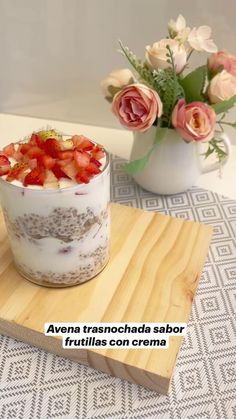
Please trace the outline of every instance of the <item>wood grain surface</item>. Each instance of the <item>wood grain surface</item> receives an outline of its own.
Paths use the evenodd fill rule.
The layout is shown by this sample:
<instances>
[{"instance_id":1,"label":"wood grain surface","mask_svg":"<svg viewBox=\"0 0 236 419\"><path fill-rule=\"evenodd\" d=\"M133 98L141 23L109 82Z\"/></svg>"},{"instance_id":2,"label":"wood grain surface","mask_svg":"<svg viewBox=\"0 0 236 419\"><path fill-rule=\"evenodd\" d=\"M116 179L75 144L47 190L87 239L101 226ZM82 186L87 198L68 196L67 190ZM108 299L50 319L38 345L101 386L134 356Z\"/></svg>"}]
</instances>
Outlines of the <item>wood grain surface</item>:
<instances>
[{"instance_id":1,"label":"wood grain surface","mask_svg":"<svg viewBox=\"0 0 236 419\"><path fill-rule=\"evenodd\" d=\"M57 337L43 336L44 322L187 322L190 314L193 300L207 253L212 233L211 227L202 224L116 204L111 204L112 224L111 256L108 265L95 279L78 286L60 289L46 288L34 284L19 276L14 267L2 215L0 215L0 333L13 337L59 355L69 358L112 375L123 378L164 394L168 391L176 360L183 337L174 336L170 338L168 349L67 349L63 349L61 339Z\"/></svg>"}]
</instances>

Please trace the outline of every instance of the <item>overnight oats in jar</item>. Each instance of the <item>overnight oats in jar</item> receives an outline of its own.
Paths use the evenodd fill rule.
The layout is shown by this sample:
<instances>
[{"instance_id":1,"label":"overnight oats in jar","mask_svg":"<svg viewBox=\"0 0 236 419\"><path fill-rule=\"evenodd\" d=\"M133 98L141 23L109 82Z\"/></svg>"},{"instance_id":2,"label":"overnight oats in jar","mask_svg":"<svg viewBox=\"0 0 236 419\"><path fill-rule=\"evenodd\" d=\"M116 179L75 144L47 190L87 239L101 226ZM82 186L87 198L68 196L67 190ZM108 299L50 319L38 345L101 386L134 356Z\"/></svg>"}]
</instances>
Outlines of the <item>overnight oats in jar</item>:
<instances>
[{"instance_id":1,"label":"overnight oats in jar","mask_svg":"<svg viewBox=\"0 0 236 419\"><path fill-rule=\"evenodd\" d=\"M84 283L97 275L107 264L109 257L109 240L110 226L109 211L110 189L110 172L109 155L102 147L81 135L68 136L64 137L54 130L34 132L28 139L21 142L8 144L0 153L0 198L15 265L20 274L34 283L50 287L64 287Z\"/></svg>"}]
</instances>

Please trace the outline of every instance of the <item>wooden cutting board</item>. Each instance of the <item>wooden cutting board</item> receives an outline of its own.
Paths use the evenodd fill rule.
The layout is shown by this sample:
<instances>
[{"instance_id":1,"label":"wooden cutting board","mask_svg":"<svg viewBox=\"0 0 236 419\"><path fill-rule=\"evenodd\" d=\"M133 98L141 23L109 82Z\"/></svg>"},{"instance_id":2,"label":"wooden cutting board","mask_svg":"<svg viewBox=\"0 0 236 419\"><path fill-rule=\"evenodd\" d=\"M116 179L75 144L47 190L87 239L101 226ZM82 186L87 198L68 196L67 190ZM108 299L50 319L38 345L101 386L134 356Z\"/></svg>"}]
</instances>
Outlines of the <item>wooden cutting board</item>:
<instances>
[{"instance_id":1,"label":"wooden cutting board","mask_svg":"<svg viewBox=\"0 0 236 419\"><path fill-rule=\"evenodd\" d=\"M176 360L181 345L182 337L174 336L169 338L169 349L163 349L62 349L62 342L60 337L43 336L44 322L187 322L189 317L193 300L207 253L212 233L211 227L202 224L116 204L111 204L112 215L111 258L107 266L96 278L84 284L75 287L60 289L46 288L35 285L18 275L13 264L2 215L0 215L0 333L7 335L54 353L74 360L113 375L144 386L164 394L168 391Z\"/></svg>"}]
</instances>

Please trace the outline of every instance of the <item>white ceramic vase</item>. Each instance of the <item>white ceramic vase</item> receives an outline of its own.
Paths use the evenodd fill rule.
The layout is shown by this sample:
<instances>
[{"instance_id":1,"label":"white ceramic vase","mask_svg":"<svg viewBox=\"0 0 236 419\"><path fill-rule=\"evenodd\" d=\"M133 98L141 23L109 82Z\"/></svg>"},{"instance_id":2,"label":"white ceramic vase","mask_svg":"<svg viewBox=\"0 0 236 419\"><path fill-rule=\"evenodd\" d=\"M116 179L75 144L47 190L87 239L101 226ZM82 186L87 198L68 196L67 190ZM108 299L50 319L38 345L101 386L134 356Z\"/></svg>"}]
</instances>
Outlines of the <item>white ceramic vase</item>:
<instances>
[{"instance_id":1,"label":"white ceramic vase","mask_svg":"<svg viewBox=\"0 0 236 419\"><path fill-rule=\"evenodd\" d=\"M202 165L203 158L199 156L202 151L202 145L195 142L186 143L174 129L169 129L162 142L152 153L144 169L140 172L133 175L133 177L138 184L148 191L163 195L180 193L186 190L195 184L198 178L201 174L216 170L226 163L231 152L231 147L229 139L225 133L221 134L227 155L222 162L211 163L205 166ZM130 158L131 161L144 157L153 145L157 127L153 127L143 133L139 132L134 132L134 140Z\"/></svg>"}]
</instances>

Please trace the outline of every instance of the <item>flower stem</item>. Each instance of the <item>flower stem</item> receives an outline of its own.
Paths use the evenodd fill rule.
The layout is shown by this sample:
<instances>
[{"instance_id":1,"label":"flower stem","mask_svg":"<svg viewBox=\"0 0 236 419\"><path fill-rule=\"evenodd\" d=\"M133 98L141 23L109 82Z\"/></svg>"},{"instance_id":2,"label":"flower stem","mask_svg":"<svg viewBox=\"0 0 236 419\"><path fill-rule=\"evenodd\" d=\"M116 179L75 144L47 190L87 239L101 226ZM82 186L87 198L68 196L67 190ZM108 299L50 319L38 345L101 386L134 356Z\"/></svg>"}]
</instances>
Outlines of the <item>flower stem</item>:
<instances>
[{"instance_id":1,"label":"flower stem","mask_svg":"<svg viewBox=\"0 0 236 419\"><path fill-rule=\"evenodd\" d=\"M192 54L194 50L195 49L191 48L187 56L187 61L189 61L189 59Z\"/></svg>"},{"instance_id":2,"label":"flower stem","mask_svg":"<svg viewBox=\"0 0 236 419\"><path fill-rule=\"evenodd\" d=\"M220 125L224 124L225 125L230 126L234 128L236 128L236 122L232 123L225 121L220 120L216 122Z\"/></svg>"}]
</instances>

